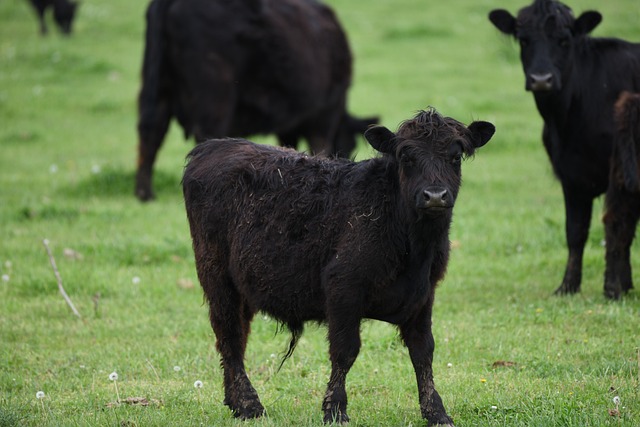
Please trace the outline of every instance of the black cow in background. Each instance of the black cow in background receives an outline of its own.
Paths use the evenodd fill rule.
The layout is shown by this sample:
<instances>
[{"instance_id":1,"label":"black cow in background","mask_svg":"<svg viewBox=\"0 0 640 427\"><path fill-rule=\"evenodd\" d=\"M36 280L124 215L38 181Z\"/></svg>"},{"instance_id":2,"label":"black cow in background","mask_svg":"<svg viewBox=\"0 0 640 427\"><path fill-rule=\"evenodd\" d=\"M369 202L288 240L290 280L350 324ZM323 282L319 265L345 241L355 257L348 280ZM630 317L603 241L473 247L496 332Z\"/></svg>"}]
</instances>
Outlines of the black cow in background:
<instances>
[{"instance_id":1,"label":"black cow in background","mask_svg":"<svg viewBox=\"0 0 640 427\"><path fill-rule=\"evenodd\" d=\"M601 13L587 10L575 19L569 6L553 0L535 0L531 5L521 9L515 18L506 10L493 10L489 15L490 21L501 31L516 38L520 42L521 58L526 80L525 88L533 93L537 108L544 121L542 139L555 173L562 185L566 215L566 232L569 254L563 281L555 293L566 294L580 292L583 252L587 240L592 213L593 199L607 190L609 178L609 163L615 131L613 115L614 104L623 90L635 92L640 91L640 45L613 38L593 38L588 35L601 21ZM607 293L608 297L617 298L618 294Z\"/></svg>"},{"instance_id":2,"label":"black cow in background","mask_svg":"<svg viewBox=\"0 0 640 427\"><path fill-rule=\"evenodd\" d=\"M312 0L152 0L147 11L147 26L141 89L139 97L139 155L135 194L142 200L152 199L152 167L171 120L174 116L183 128L186 137L193 135L198 142L209 138L274 133L282 145L295 147L302 136L306 139L312 152L348 156L356 145L355 135L360 134L378 119L357 120L346 112L347 92L351 82L352 58L346 36L331 8Z\"/></svg>"},{"instance_id":3,"label":"black cow in background","mask_svg":"<svg viewBox=\"0 0 640 427\"><path fill-rule=\"evenodd\" d=\"M380 125L366 130L365 137L382 156L356 163L348 160L311 157L295 151L236 139L208 141L192 149L183 179L184 198L193 242L198 276L210 307L209 314L224 372L225 404L241 419L262 416L264 409L244 369L244 355L252 318L258 310L269 314L289 327L293 335L289 356L307 320L327 322L331 372L322 406L325 422L348 422L345 381L360 349L360 325L363 318L377 319L397 325L415 369L422 415L430 425L453 425L434 386L432 366L434 346L431 318L436 286L446 272L450 245L448 235L454 206L461 182L461 160L489 141L495 131L493 124L478 121L465 126L430 109L403 123L396 134Z\"/></svg>"},{"instance_id":4,"label":"black cow in background","mask_svg":"<svg viewBox=\"0 0 640 427\"><path fill-rule=\"evenodd\" d=\"M53 9L53 17L63 34L71 34L73 21L78 7L78 3L68 0L30 0L38 15L40 26L40 33L43 35L47 34L48 30L45 20L45 14L48 9Z\"/></svg>"},{"instance_id":5,"label":"black cow in background","mask_svg":"<svg viewBox=\"0 0 640 427\"><path fill-rule=\"evenodd\" d=\"M632 288L632 274L630 260L630 248L634 238L637 224L640 217L640 180L639 176L640 148L640 94L634 94L627 92L623 92L615 106L616 136L614 140L613 153L611 164L609 187L606 194L604 220L606 237L606 257L605 292L613 298Z\"/></svg>"}]
</instances>

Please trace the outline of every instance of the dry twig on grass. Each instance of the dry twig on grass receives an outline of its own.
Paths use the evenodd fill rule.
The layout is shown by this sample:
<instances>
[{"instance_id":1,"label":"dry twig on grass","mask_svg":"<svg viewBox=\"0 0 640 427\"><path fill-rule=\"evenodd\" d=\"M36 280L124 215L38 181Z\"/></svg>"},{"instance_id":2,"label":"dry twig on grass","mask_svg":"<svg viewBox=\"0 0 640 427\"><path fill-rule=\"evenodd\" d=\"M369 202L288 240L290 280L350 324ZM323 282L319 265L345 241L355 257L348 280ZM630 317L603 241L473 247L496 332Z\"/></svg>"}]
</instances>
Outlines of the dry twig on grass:
<instances>
[{"instance_id":1,"label":"dry twig on grass","mask_svg":"<svg viewBox=\"0 0 640 427\"><path fill-rule=\"evenodd\" d=\"M66 302L73 312L79 319L81 316L77 310L69 297L66 292L62 284L62 280L59 272L56 265L55 260L49 247L48 243L48 239L44 239L43 244L45 247L52 267L57 281L59 290Z\"/></svg>"}]
</instances>

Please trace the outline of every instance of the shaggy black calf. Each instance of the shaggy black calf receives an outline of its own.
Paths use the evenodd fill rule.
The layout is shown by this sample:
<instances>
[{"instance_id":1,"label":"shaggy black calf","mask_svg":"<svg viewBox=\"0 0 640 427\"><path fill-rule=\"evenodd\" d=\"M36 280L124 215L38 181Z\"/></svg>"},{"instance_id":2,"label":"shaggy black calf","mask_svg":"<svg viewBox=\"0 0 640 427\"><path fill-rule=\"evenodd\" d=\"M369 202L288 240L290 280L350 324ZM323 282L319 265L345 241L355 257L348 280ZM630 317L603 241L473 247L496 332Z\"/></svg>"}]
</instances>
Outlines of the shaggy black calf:
<instances>
[{"instance_id":1,"label":"shaggy black calf","mask_svg":"<svg viewBox=\"0 0 640 427\"><path fill-rule=\"evenodd\" d=\"M640 179L638 175L638 166L640 159L640 94L635 94L628 92L623 92L615 106L616 136L613 147L613 154L611 162L609 186L605 197L605 213L603 219L605 225L606 243L606 266L604 292L609 298L616 299L633 288L630 258L630 248L634 238L637 224L640 217Z\"/></svg>"},{"instance_id":2,"label":"shaggy black calf","mask_svg":"<svg viewBox=\"0 0 640 427\"><path fill-rule=\"evenodd\" d=\"M210 318L224 370L225 404L240 418L258 417L265 411L245 372L243 360L252 318L257 311L267 313L285 324L292 332L290 355L306 321L327 322L332 369L322 406L325 422L348 422L345 379L360 350L359 328L362 318L378 319L397 325L415 368L422 416L431 424L453 425L433 384L432 362L434 345L430 321L436 285L444 276L449 254L448 232L461 180L461 160L489 141L494 132L493 124L477 121L465 126L430 109L403 123L396 134L379 125L366 131L365 138L383 156L357 163L347 160L312 157L287 149L259 145L240 139L211 140L192 149L183 177L183 190L199 278L210 307Z\"/></svg>"}]
</instances>

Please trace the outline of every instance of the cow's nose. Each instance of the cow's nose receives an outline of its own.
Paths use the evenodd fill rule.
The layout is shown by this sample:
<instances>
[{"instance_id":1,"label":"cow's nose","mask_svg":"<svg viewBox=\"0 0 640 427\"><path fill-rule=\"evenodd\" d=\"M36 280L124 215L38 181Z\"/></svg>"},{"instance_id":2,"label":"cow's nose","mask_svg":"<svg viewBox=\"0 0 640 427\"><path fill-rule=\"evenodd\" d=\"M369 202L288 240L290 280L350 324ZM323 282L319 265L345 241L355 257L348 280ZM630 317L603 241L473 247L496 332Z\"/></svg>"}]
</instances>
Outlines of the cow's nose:
<instances>
[{"instance_id":1,"label":"cow's nose","mask_svg":"<svg viewBox=\"0 0 640 427\"><path fill-rule=\"evenodd\" d=\"M439 207L448 207L450 203L449 202L449 194L447 190L443 188L428 188L423 191L424 200L426 208Z\"/></svg>"},{"instance_id":2,"label":"cow's nose","mask_svg":"<svg viewBox=\"0 0 640 427\"><path fill-rule=\"evenodd\" d=\"M552 85L553 75L552 73L547 73L541 74L531 73L530 76L531 86L531 90L536 91L546 91L552 89Z\"/></svg>"}]
</instances>

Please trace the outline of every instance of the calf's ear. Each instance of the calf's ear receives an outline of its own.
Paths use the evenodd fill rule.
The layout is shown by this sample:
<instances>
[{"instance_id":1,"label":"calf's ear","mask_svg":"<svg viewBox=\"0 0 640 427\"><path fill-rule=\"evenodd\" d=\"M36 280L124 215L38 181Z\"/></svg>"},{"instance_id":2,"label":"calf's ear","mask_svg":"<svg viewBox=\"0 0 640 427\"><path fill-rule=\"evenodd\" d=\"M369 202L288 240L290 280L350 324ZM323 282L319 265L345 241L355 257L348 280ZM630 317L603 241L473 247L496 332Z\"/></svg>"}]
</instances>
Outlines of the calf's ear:
<instances>
[{"instance_id":1,"label":"calf's ear","mask_svg":"<svg viewBox=\"0 0 640 427\"><path fill-rule=\"evenodd\" d=\"M364 136L373 148L382 153L394 154L396 146L395 138L395 134L384 126L372 126L364 132Z\"/></svg>"},{"instance_id":2,"label":"calf's ear","mask_svg":"<svg viewBox=\"0 0 640 427\"><path fill-rule=\"evenodd\" d=\"M579 16L575 21L574 26L574 35L585 35L591 32L602 20L602 16L599 12L595 11L586 11Z\"/></svg>"},{"instance_id":3,"label":"calf's ear","mask_svg":"<svg viewBox=\"0 0 640 427\"><path fill-rule=\"evenodd\" d=\"M508 35L515 36L516 30L516 18L511 15L507 10L501 9L495 9L489 13L489 19L493 24L497 28L502 32Z\"/></svg>"},{"instance_id":4,"label":"calf's ear","mask_svg":"<svg viewBox=\"0 0 640 427\"><path fill-rule=\"evenodd\" d=\"M491 139L495 132L495 126L491 123L483 121L473 121L467 128L471 131L472 137L472 142L476 149L483 146Z\"/></svg>"}]
</instances>

